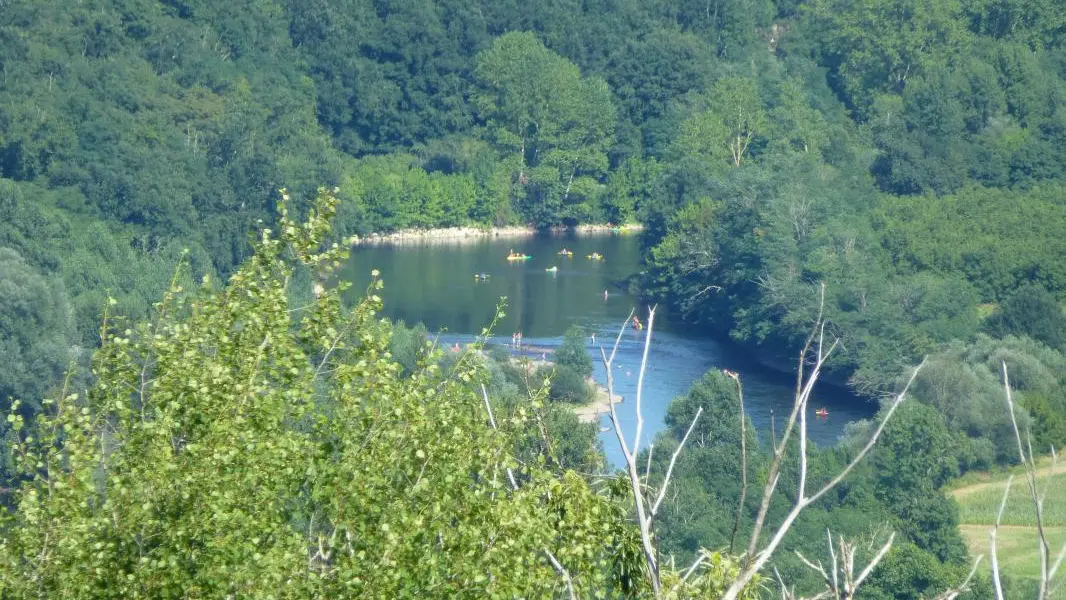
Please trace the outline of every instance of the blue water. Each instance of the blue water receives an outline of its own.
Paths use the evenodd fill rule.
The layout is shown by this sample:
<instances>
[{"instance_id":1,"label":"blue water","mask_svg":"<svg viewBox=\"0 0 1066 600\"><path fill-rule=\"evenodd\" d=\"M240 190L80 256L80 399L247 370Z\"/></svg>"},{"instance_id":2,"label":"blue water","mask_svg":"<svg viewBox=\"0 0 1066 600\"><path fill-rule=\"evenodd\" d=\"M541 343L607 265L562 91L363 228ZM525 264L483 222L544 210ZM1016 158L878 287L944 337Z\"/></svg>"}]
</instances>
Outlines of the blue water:
<instances>
[{"instance_id":1,"label":"blue water","mask_svg":"<svg viewBox=\"0 0 1066 600\"><path fill-rule=\"evenodd\" d=\"M598 348L609 352L621 325L633 308L644 319L647 310L617 284L639 269L639 247L636 239L625 235L575 238L535 238L520 240L490 240L462 245L384 246L357 248L343 275L354 282L353 295L365 289L370 270L379 269L384 283L384 311L387 316L412 323L422 321L433 331L439 331L441 344L467 343L488 326L501 296L507 296L506 316L498 323L490 342L508 346L512 332L522 331L525 344L550 352L561 343L561 336L570 325L577 324L596 334L596 345L586 342L596 364L595 379L607 384ZM749 416L761 435L769 430L772 410L778 413L778 424L791 408L794 382L791 376L763 368L731 343L689 334L685 326L662 314L656 319L642 399L645 423L641 444L644 448L662 428L669 401L683 393L709 369L727 369L741 373ZM819 445L834 445L848 421L869 417L877 408L835 387L818 387L810 404L809 437ZM636 396L637 376L646 332L626 327L615 360L615 393L624 397L615 410L631 444L636 427ZM600 435L609 464L621 467L622 455L606 414L599 419ZM534 256L528 261L512 264L503 259L511 249ZM823 406L829 410L829 418L816 419L813 410ZM574 250L574 258L559 257L556 253L563 246ZM584 256L595 251L605 255L606 261L590 261ZM475 282L472 274L482 272L491 275L487 282ZM555 274L544 271L552 265L559 268Z\"/></svg>"}]
</instances>

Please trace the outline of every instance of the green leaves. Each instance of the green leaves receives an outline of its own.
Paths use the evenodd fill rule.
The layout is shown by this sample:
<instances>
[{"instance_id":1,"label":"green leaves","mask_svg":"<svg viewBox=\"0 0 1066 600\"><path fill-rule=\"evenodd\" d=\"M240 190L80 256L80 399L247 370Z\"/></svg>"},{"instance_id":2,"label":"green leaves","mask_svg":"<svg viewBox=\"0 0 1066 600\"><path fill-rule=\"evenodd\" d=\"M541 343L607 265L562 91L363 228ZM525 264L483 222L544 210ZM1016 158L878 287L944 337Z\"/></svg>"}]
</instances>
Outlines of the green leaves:
<instances>
[{"instance_id":1,"label":"green leaves","mask_svg":"<svg viewBox=\"0 0 1066 600\"><path fill-rule=\"evenodd\" d=\"M600 177L608 170L607 151L613 140L616 116L610 89L604 80L594 77L584 78L574 64L549 50L531 33L511 32L497 38L491 46L478 55L476 73L483 91L475 100L481 116L488 125L487 134L502 153L518 156L518 171L511 176L519 184L516 188L519 209L539 226L555 225L565 216L573 222L586 219L586 214L574 219L575 210L565 210L568 205L588 202L596 191L595 187L575 183L575 178L584 175Z\"/></svg>"}]
</instances>

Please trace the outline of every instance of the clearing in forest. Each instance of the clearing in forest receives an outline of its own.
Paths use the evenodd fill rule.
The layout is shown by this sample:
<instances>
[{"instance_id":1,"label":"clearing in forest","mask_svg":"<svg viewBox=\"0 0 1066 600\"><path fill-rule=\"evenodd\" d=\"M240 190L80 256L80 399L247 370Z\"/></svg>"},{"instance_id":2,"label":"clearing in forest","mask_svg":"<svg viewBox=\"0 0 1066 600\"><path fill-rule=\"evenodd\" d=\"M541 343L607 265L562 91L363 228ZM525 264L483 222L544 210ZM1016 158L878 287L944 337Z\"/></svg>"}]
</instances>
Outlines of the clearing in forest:
<instances>
[{"instance_id":1,"label":"clearing in forest","mask_svg":"<svg viewBox=\"0 0 1066 600\"><path fill-rule=\"evenodd\" d=\"M1040 562L1037 540L1034 506L1023 471L1017 468L998 534L998 556L1003 576L1036 582L1040 572ZM960 505L960 530L973 556L985 554L982 566L986 571L990 569L989 550L989 531L993 526L1009 473L967 478L978 481L947 491ZM1044 525L1053 560L1066 542L1066 466L1061 461L1052 474L1049 462L1038 468L1038 490L1047 490L1044 508ZM1066 600L1066 586L1060 586L1059 592L1054 596L1058 600Z\"/></svg>"}]
</instances>

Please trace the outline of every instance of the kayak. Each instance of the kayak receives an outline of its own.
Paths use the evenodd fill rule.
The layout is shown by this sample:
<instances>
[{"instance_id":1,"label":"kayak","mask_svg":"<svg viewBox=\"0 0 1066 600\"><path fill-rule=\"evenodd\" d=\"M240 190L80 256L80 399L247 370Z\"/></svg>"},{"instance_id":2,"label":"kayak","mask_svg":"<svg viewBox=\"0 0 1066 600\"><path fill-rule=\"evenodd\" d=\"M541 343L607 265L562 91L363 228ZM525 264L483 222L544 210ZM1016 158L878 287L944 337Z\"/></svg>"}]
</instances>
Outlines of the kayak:
<instances>
[{"instance_id":1,"label":"kayak","mask_svg":"<svg viewBox=\"0 0 1066 600\"><path fill-rule=\"evenodd\" d=\"M511 255L507 257L507 261L519 261L528 260L533 257L529 255Z\"/></svg>"},{"instance_id":2,"label":"kayak","mask_svg":"<svg viewBox=\"0 0 1066 600\"><path fill-rule=\"evenodd\" d=\"M604 258L603 256L597 253L592 253L594 254L587 255L587 258L593 260L603 260Z\"/></svg>"}]
</instances>

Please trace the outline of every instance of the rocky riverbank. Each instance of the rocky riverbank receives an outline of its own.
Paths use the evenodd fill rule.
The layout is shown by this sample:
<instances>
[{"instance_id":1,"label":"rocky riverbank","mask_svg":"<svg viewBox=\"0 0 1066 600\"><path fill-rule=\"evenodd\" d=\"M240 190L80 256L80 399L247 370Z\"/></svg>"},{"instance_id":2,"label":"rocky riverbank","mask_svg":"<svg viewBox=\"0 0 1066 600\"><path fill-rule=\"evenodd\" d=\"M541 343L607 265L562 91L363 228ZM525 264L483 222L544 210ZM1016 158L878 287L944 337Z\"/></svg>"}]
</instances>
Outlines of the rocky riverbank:
<instances>
[{"instance_id":1,"label":"rocky riverbank","mask_svg":"<svg viewBox=\"0 0 1066 600\"><path fill-rule=\"evenodd\" d=\"M462 227L423 229L407 229L385 234L375 233L355 238L353 245L370 245L387 244L391 245L441 243L464 243L477 241L489 238L517 238L530 237L540 233L535 228L524 226L509 226L488 228L470 227ZM571 232L581 235L626 234L642 231L643 226L639 224L630 224L618 226L603 224L585 224L570 228L561 227L549 229L550 233L562 233Z\"/></svg>"}]
</instances>

